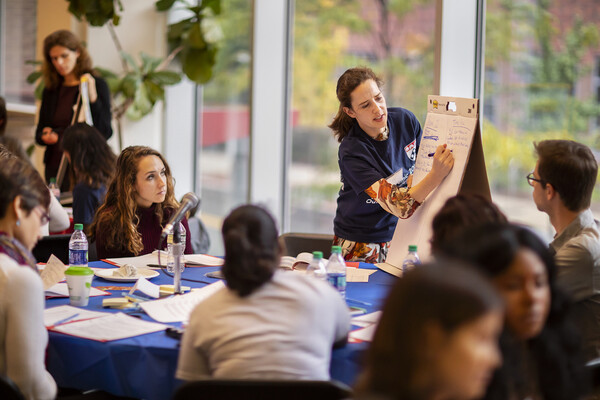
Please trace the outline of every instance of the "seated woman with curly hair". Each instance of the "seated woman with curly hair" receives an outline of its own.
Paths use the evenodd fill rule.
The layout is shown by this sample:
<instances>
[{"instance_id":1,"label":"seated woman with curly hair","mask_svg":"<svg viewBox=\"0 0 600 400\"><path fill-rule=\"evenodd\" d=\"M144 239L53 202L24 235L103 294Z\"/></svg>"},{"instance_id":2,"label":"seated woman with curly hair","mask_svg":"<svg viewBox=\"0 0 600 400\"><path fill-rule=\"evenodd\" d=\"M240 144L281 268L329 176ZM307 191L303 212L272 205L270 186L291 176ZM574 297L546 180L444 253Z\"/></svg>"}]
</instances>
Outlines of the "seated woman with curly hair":
<instances>
[{"instance_id":1,"label":"seated woman with curly hair","mask_svg":"<svg viewBox=\"0 0 600 400\"><path fill-rule=\"evenodd\" d=\"M96 240L97 258L131 257L150 253L158 248L162 229L180 206L174 196L174 185L170 168L163 156L154 149L144 146L130 146L122 151L117 160L115 176L109 186L104 204L99 207L89 231L91 241ZM192 250L187 219L183 218L182 223L187 231L184 254L191 254ZM166 248L167 243L164 241L162 248Z\"/></svg>"}]
</instances>

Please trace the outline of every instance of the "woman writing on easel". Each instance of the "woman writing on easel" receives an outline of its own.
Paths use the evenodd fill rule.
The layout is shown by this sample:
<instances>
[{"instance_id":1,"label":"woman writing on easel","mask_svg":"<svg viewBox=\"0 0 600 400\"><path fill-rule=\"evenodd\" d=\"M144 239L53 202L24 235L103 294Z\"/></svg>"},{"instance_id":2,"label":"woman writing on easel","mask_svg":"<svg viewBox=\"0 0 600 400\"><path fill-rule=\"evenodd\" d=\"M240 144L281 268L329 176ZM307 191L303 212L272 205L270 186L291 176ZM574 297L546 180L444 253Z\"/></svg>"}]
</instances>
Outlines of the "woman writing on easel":
<instances>
[{"instance_id":1,"label":"woman writing on easel","mask_svg":"<svg viewBox=\"0 0 600 400\"><path fill-rule=\"evenodd\" d=\"M93 74L91 58L79 40L72 32L65 30L58 30L45 38L43 49L44 57L42 70L45 87L43 93L36 135L36 143L46 147L44 158L46 182L57 175L63 152L61 147L60 140L64 129L75 122L85 121L80 85L82 81L86 81L91 115L95 127L107 140L112 135L110 101L110 93L106 82ZM63 181L62 189L69 190L69 183Z\"/></svg>"},{"instance_id":2,"label":"woman writing on easel","mask_svg":"<svg viewBox=\"0 0 600 400\"><path fill-rule=\"evenodd\" d=\"M382 82L369 68L353 68L346 71L338 80L336 92L339 103L339 109L330 127L340 143L338 155L342 186L339 193L334 224L334 245L341 245L344 258L348 261L364 261L374 263L385 261L398 218L408 218L449 173L454 163L452 152L443 145L438 146L433 156L432 170L416 185L411 187L416 156L422 135L421 126L412 112L402 108L388 108L381 90Z\"/></svg>"}]
</instances>

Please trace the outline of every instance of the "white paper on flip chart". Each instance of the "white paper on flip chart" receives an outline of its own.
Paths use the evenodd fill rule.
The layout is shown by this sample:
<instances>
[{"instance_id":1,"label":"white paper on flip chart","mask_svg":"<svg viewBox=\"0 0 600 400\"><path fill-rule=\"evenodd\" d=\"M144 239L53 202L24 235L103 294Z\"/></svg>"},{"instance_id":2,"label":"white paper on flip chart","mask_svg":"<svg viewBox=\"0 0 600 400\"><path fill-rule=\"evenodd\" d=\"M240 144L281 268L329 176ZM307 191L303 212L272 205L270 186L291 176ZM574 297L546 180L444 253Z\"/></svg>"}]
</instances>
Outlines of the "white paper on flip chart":
<instances>
[{"instance_id":1,"label":"white paper on flip chart","mask_svg":"<svg viewBox=\"0 0 600 400\"><path fill-rule=\"evenodd\" d=\"M63 305L50 308L44 309L44 325L47 327L51 326L62 320L69 319L69 321L75 321L100 317L107 315L108 313L104 312L92 311L82 308L75 307L68 305Z\"/></svg>"},{"instance_id":2,"label":"white paper on flip chart","mask_svg":"<svg viewBox=\"0 0 600 400\"><path fill-rule=\"evenodd\" d=\"M150 264L159 264L158 255L159 251L155 250L154 252L136 257L127 257L106 259L106 261L117 266L121 266L127 264L133 265L137 267L146 267ZM208 266L219 266L223 265L224 260L221 258L203 254L184 254L184 262L190 262ZM160 251L161 264L166 266L167 258L167 251Z\"/></svg>"},{"instance_id":3,"label":"white paper on flip chart","mask_svg":"<svg viewBox=\"0 0 600 400\"><path fill-rule=\"evenodd\" d=\"M70 323L51 328L55 331L83 338L100 341L109 341L123 339L164 330L169 326L162 324L146 321L121 313L111 314L113 313L106 313L107 315L97 318Z\"/></svg>"},{"instance_id":4,"label":"white paper on flip chart","mask_svg":"<svg viewBox=\"0 0 600 400\"><path fill-rule=\"evenodd\" d=\"M69 297L68 288L67 283L58 283L45 290L45 296L50 297ZM103 291L91 286L89 296L91 297L107 295L110 295L110 293Z\"/></svg>"},{"instance_id":5,"label":"white paper on flip chart","mask_svg":"<svg viewBox=\"0 0 600 400\"><path fill-rule=\"evenodd\" d=\"M153 319L160 322L181 322L189 320L189 315L197 304L209 297L219 290L223 289L225 286L223 281L218 281L186 294L178 295L164 299L147 301L140 303L141 308Z\"/></svg>"}]
</instances>

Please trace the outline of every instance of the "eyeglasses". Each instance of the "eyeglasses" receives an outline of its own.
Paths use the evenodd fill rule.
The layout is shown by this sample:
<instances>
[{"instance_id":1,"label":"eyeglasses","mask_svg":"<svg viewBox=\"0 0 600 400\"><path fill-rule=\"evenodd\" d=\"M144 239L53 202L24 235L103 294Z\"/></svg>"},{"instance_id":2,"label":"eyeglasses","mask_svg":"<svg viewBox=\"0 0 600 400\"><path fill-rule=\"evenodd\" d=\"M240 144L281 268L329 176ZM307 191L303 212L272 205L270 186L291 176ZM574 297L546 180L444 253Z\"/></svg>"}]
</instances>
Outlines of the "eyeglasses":
<instances>
[{"instance_id":1,"label":"eyeglasses","mask_svg":"<svg viewBox=\"0 0 600 400\"><path fill-rule=\"evenodd\" d=\"M538 179L534 177L533 173L531 173L526 176L526 177L528 184L533 187L534 186L534 182L537 182L544 186L546 185L546 181L542 180L543 179Z\"/></svg>"},{"instance_id":2,"label":"eyeglasses","mask_svg":"<svg viewBox=\"0 0 600 400\"><path fill-rule=\"evenodd\" d=\"M48 213L44 211L39 207L33 209L39 211L40 215L40 219L41 225L45 225L46 224L50 221L50 217Z\"/></svg>"}]
</instances>

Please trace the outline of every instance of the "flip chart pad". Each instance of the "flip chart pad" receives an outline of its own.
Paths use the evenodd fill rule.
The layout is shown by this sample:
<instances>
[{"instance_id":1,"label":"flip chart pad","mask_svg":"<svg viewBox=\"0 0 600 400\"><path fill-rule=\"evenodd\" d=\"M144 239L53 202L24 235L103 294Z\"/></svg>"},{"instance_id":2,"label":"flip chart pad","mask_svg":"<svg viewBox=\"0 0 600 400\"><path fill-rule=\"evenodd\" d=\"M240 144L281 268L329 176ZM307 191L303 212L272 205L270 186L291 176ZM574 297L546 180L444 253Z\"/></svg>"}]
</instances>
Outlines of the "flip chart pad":
<instances>
[{"instance_id":1,"label":"flip chart pad","mask_svg":"<svg viewBox=\"0 0 600 400\"><path fill-rule=\"evenodd\" d=\"M378 268L401 277L401 265L409 246L415 243L418 247L418 253L422 261L430 259L430 239L432 234L431 225L433 219L447 199L460 193L477 193L491 200L484 159L478 121L479 99L456 98L430 95L428 99L428 112L416 161L413 179L413 186L422 180L432 168L433 158L429 155L435 152L437 146L444 144L451 150L454 157L453 169L440 185L426 199L410 218L399 220L391 243L386 262L377 264Z\"/></svg>"}]
</instances>

